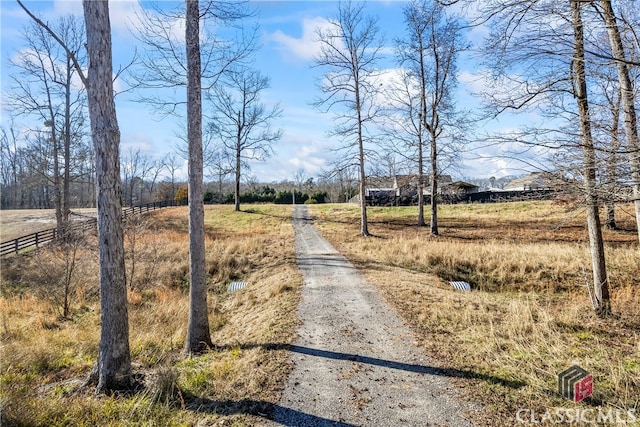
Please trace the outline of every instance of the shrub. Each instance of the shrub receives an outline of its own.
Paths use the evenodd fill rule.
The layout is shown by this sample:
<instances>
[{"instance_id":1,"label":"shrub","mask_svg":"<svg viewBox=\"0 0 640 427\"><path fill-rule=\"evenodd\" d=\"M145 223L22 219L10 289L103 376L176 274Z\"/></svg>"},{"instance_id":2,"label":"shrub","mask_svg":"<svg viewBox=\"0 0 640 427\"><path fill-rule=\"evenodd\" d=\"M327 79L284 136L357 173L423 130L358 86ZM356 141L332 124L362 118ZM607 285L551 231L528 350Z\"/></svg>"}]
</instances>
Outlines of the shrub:
<instances>
[{"instance_id":1,"label":"shrub","mask_svg":"<svg viewBox=\"0 0 640 427\"><path fill-rule=\"evenodd\" d=\"M316 191L310 195L310 199L314 200L318 203L327 203L328 195L329 194L325 191Z\"/></svg>"},{"instance_id":2,"label":"shrub","mask_svg":"<svg viewBox=\"0 0 640 427\"><path fill-rule=\"evenodd\" d=\"M185 186L178 189L174 197L174 201L179 205L184 205L188 204L188 187Z\"/></svg>"}]
</instances>

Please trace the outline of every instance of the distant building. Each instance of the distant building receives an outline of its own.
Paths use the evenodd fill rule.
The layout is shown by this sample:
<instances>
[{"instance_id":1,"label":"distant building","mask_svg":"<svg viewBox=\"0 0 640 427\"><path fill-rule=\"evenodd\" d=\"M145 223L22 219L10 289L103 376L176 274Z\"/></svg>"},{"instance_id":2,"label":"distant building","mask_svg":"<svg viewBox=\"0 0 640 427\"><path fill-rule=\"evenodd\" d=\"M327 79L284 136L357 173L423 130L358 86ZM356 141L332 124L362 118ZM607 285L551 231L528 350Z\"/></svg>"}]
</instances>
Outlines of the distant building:
<instances>
[{"instance_id":1,"label":"distant building","mask_svg":"<svg viewBox=\"0 0 640 427\"><path fill-rule=\"evenodd\" d=\"M365 197L396 197L400 195L399 190L396 185L395 180L390 178L368 177L367 180L367 186L365 189Z\"/></svg>"},{"instance_id":2,"label":"distant building","mask_svg":"<svg viewBox=\"0 0 640 427\"><path fill-rule=\"evenodd\" d=\"M457 181L442 186L440 189L440 193L450 195L460 196L464 196L470 194L478 193L481 189L476 185L462 181Z\"/></svg>"},{"instance_id":3,"label":"distant building","mask_svg":"<svg viewBox=\"0 0 640 427\"><path fill-rule=\"evenodd\" d=\"M418 193L419 175L396 175L394 178L394 188L398 189L398 196L408 196L406 197L416 196ZM440 175L437 177L438 191L440 194L442 187L452 183L452 177L449 175ZM431 185L430 176L426 175L424 177L423 195L430 195Z\"/></svg>"},{"instance_id":4,"label":"distant building","mask_svg":"<svg viewBox=\"0 0 640 427\"><path fill-rule=\"evenodd\" d=\"M508 183L502 190L505 191L521 191L544 190L552 190L557 188L559 184L559 179L549 172L534 172L524 177L515 179Z\"/></svg>"},{"instance_id":5,"label":"distant building","mask_svg":"<svg viewBox=\"0 0 640 427\"><path fill-rule=\"evenodd\" d=\"M437 195L441 203L479 203L496 202L512 200L548 199L567 185L561 179L549 172L536 172L523 177L512 180L502 188L482 188L478 185L463 181L453 181L450 175L442 175L438 177ZM397 175L392 178L382 178L370 177L367 181L367 187L365 191L368 204L380 206L405 205L415 205L418 201L418 192L419 182L418 175ZM430 176L424 176L423 193L426 204L431 203L431 193Z\"/></svg>"}]
</instances>

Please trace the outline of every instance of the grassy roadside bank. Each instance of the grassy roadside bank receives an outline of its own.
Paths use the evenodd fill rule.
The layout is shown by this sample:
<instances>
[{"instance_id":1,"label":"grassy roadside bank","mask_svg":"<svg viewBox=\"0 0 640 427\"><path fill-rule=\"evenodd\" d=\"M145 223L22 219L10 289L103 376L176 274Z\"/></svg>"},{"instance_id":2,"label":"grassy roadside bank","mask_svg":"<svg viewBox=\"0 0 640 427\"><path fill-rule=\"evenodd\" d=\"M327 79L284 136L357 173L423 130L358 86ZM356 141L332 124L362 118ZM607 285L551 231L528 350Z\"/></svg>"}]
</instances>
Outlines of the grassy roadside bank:
<instances>
[{"instance_id":1,"label":"grassy roadside bank","mask_svg":"<svg viewBox=\"0 0 640 427\"><path fill-rule=\"evenodd\" d=\"M529 421L533 412L537 421L546 411L561 407L564 411L591 409L604 411L633 410L640 416L640 253L634 231L605 231L607 257L615 318L602 320L593 315L585 286L590 270L586 232L580 212L566 211L551 202L523 202L500 204L443 206L440 212L440 237L430 237L428 228L415 227L417 208L372 208L368 209L372 238L359 238L359 212L357 207L342 205L312 206L312 212L323 235L356 265L417 332L419 341L440 368L468 372L471 381L458 381L468 399L482 402L486 409L476 422L490 426L516 426L518 410ZM563 399L557 394L557 374L573 364L578 364L594 375L594 397L577 405ZM473 285L474 291L467 293L453 290L447 282L464 279ZM620 216L624 227L631 230L633 219Z\"/></svg>"},{"instance_id":2,"label":"grassy roadside bank","mask_svg":"<svg viewBox=\"0 0 640 427\"><path fill-rule=\"evenodd\" d=\"M97 284L97 257L91 237L77 248L75 269L69 294L72 300L70 317L62 319L60 284L66 270L69 253L49 248L24 256L2 260L0 390L3 425L53 426L58 425L251 425L270 404L276 402L290 366L288 354L278 346L293 340L297 320L295 314L302 279L296 267L290 206L246 206L244 212L234 213L231 206L207 206L205 212L207 235L207 273L210 281L209 314L214 349L198 357L186 358L181 352L185 337L188 311L188 245L186 208L175 208L157 212L128 227L125 236L129 285L130 342L134 372L145 382L145 389L128 396L94 396L93 391L81 386L95 362L99 336L99 306ZM242 290L228 294L225 286L231 281L245 281L250 284Z\"/></svg>"}]
</instances>

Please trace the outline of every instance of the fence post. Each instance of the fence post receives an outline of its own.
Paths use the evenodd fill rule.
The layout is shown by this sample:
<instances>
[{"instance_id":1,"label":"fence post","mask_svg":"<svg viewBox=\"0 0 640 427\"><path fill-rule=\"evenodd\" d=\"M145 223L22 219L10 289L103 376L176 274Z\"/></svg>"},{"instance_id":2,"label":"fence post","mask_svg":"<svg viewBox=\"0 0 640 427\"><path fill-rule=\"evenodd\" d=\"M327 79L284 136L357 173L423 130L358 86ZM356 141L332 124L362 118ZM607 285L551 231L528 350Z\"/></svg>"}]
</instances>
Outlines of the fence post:
<instances>
[{"instance_id":1,"label":"fence post","mask_svg":"<svg viewBox=\"0 0 640 427\"><path fill-rule=\"evenodd\" d=\"M35 235L35 245L37 249L39 246L39 232L36 232Z\"/></svg>"}]
</instances>

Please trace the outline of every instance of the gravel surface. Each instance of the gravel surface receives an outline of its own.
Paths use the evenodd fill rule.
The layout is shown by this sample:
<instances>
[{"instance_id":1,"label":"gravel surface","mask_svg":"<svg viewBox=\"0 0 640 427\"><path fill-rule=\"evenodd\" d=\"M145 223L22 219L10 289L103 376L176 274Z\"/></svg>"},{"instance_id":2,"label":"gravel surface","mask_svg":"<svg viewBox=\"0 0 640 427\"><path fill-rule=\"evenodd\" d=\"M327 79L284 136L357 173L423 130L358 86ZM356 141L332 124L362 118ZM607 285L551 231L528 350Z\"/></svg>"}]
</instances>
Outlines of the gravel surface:
<instances>
[{"instance_id":1,"label":"gravel surface","mask_svg":"<svg viewBox=\"0 0 640 427\"><path fill-rule=\"evenodd\" d=\"M269 425L309 426L473 426L467 418L477 407L456 398L455 390L446 377L436 369L429 366L428 359L414 343L413 333L346 259L335 250L315 229L305 206L296 206L294 216L298 264L304 278L301 302L297 313L302 323L297 341L291 348L294 367L286 385L280 404L276 405Z\"/></svg>"}]
</instances>

